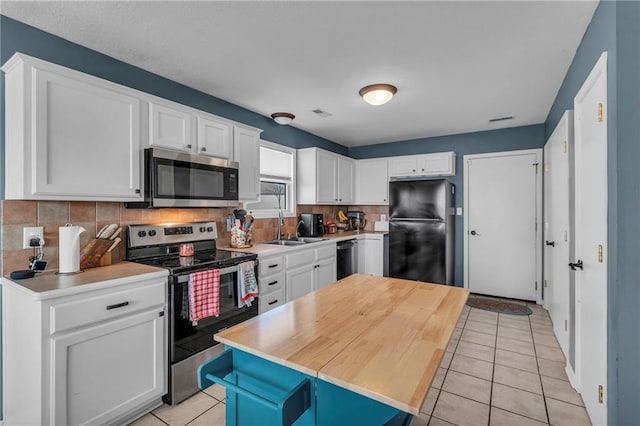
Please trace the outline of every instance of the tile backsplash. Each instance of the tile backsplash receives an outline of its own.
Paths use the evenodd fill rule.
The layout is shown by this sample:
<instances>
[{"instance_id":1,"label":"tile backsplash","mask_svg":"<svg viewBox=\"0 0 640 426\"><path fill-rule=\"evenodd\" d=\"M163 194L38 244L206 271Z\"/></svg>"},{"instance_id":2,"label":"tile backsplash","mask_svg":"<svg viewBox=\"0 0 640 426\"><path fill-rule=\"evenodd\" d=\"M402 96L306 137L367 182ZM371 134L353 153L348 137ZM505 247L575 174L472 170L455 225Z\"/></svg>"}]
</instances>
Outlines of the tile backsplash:
<instances>
[{"instance_id":1,"label":"tile backsplash","mask_svg":"<svg viewBox=\"0 0 640 426\"><path fill-rule=\"evenodd\" d=\"M2 200L2 254L0 274L5 275L14 270L27 269L33 249L22 249L22 240L23 228L27 226L43 226L45 243L44 249L45 259L49 261L48 269L58 269L58 228L68 223L81 226L87 230L81 234L81 248L95 237L97 232L106 224L115 223L124 228L128 224L171 222L214 221L218 227L217 247L229 247L230 237L224 226L226 216L233 213L233 208L167 209L125 209L123 203L111 202L40 201ZM345 211L350 210L360 210L365 212L367 221L365 230L373 230L373 221L379 220L380 214L388 214L388 206L360 206L298 205L298 213L323 213L326 219L336 220L337 211L341 208ZM278 220L274 219L256 219L253 228L253 241L258 242L274 239ZM125 260L125 241L112 251L112 262ZM296 218L285 218L284 235L294 234L297 222Z\"/></svg>"}]
</instances>

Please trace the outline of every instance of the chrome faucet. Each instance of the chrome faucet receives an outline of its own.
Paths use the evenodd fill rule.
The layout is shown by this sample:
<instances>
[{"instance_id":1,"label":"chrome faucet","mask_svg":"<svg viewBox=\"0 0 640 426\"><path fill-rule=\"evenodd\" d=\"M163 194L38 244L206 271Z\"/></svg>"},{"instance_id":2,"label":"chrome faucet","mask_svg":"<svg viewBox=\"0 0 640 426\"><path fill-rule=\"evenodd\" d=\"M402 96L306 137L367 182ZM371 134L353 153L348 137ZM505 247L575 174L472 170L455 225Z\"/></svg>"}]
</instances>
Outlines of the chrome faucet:
<instances>
[{"instance_id":1,"label":"chrome faucet","mask_svg":"<svg viewBox=\"0 0 640 426\"><path fill-rule=\"evenodd\" d=\"M276 238L279 242L281 240L282 234L282 226L284 226L284 218L282 210L279 210L278 213L277 231L277 235Z\"/></svg>"},{"instance_id":2,"label":"chrome faucet","mask_svg":"<svg viewBox=\"0 0 640 426\"><path fill-rule=\"evenodd\" d=\"M295 232L296 239L298 239L300 238L299 229L300 225L304 223L304 221L300 219L296 227L296 234Z\"/></svg>"}]
</instances>

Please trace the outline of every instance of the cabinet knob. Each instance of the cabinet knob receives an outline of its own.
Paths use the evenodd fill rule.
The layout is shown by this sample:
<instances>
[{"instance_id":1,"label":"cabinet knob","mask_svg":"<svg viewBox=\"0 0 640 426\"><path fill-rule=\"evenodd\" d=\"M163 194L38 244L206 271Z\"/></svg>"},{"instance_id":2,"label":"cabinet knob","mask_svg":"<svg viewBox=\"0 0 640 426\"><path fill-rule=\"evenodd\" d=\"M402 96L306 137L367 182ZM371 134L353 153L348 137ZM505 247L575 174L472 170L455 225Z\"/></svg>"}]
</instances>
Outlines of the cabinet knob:
<instances>
[{"instance_id":1,"label":"cabinet knob","mask_svg":"<svg viewBox=\"0 0 640 426\"><path fill-rule=\"evenodd\" d=\"M206 150L206 147L202 147L201 150L203 152L207 151Z\"/></svg>"},{"instance_id":2,"label":"cabinet knob","mask_svg":"<svg viewBox=\"0 0 640 426\"><path fill-rule=\"evenodd\" d=\"M344 200L340 199L338 200L341 202Z\"/></svg>"},{"instance_id":3,"label":"cabinet knob","mask_svg":"<svg viewBox=\"0 0 640 426\"><path fill-rule=\"evenodd\" d=\"M417 170L413 169L412 168L412 172L415 172Z\"/></svg>"},{"instance_id":4,"label":"cabinet knob","mask_svg":"<svg viewBox=\"0 0 640 426\"><path fill-rule=\"evenodd\" d=\"M426 170L423 168L420 170L423 172Z\"/></svg>"},{"instance_id":5,"label":"cabinet knob","mask_svg":"<svg viewBox=\"0 0 640 426\"><path fill-rule=\"evenodd\" d=\"M190 149L192 148L192 145L191 144L187 144L186 147Z\"/></svg>"}]
</instances>

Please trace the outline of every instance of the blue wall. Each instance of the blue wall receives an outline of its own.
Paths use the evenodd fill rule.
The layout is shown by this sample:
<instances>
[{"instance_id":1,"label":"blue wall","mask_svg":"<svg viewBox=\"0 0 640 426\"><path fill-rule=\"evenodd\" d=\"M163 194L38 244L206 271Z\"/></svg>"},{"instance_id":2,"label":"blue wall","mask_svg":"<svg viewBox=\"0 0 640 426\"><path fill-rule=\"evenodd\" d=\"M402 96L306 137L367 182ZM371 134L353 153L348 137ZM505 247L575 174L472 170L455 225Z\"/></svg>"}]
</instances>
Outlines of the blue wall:
<instances>
[{"instance_id":1,"label":"blue wall","mask_svg":"<svg viewBox=\"0 0 640 426\"><path fill-rule=\"evenodd\" d=\"M262 138L271 141L294 148L319 147L342 154L347 154L348 148L290 126L281 126L274 123L271 119L212 96L102 54L7 17L0 14L0 63L4 64L16 51L29 55L126 86L242 123L263 129ZM0 100L4 106L4 96Z\"/></svg>"},{"instance_id":2,"label":"blue wall","mask_svg":"<svg viewBox=\"0 0 640 426\"><path fill-rule=\"evenodd\" d=\"M540 148L544 147L544 124L535 125L438 137L410 140L406 141L349 148L349 156L357 159L428 153L435 152L456 151L456 175L447 179L456 185L456 207L463 207L463 155ZM456 216L455 233L455 274L454 281L457 286L463 286L463 267L464 263L463 240L463 216Z\"/></svg>"},{"instance_id":3,"label":"blue wall","mask_svg":"<svg viewBox=\"0 0 640 426\"><path fill-rule=\"evenodd\" d=\"M550 135L564 110L573 108L573 98L603 51L608 52L608 223L608 366L608 424L613 425L640 425L640 335L638 328L640 321L640 263L637 258L640 251L640 222L637 215L640 210L640 175L638 164L640 157L640 3L631 1L602 1L598 7L573 61L545 123L545 136Z\"/></svg>"}]
</instances>

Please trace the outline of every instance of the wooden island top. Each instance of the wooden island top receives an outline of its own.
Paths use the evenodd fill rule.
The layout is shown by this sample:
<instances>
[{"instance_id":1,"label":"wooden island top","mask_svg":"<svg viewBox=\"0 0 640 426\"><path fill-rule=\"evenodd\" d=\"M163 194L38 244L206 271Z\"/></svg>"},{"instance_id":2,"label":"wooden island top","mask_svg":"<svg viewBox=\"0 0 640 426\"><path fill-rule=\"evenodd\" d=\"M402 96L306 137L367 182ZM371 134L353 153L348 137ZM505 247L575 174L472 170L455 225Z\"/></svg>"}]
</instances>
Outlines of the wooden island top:
<instances>
[{"instance_id":1,"label":"wooden island top","mask_svg":"<svg viewBox=\"0 0 640 426\"><path fill-rule=\"evenodd\" d=\"M469 293L468 289L398 279L355 274L245 322L216 334L214 339L227 345L323 380L414 415L418 415Z\"/></svg>"}]
</instances>

